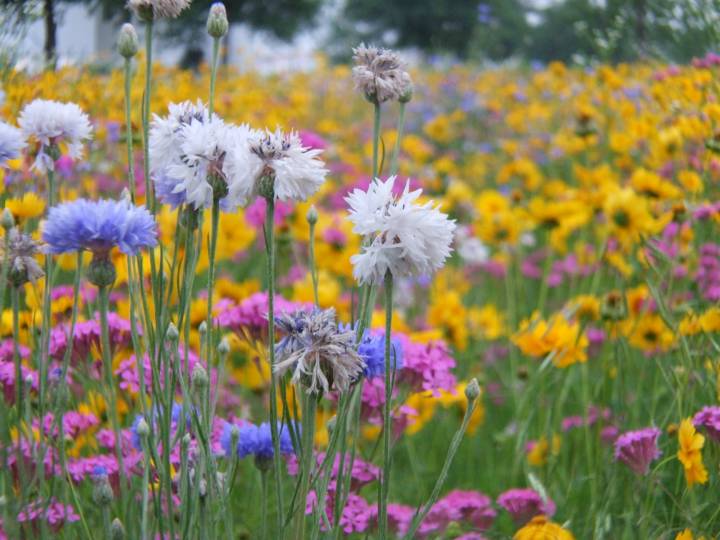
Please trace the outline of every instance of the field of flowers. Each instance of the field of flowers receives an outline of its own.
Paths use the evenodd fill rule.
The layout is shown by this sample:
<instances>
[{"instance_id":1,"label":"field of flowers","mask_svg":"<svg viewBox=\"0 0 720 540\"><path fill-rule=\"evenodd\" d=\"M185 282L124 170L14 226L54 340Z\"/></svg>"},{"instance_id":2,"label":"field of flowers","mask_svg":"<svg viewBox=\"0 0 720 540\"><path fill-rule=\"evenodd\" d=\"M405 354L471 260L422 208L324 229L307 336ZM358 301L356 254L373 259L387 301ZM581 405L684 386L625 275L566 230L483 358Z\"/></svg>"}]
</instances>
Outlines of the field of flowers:
<instances>
[{"instance_id":1,"label":"field of flowers","mask_svg":"<svg viewBox=\"0 0 720 540\"><path fill-rule=\"evenodd\" d=\"M0 148L3 249L0 303L0 414L0 538L337 538L694 539L720 534L720 244L718 240L720 168L720 57L711 55L686 66L644 65L478 69L473 65L421 66L407 74L392 52L359 47L353 67L321 65L313 72L264 76L206 67L198 74L154 64L150 78L133 30L124 27L121 45L126 69L98 73L85 66L32 75L8 71L2 81Z\"/></svg>"}]
</instances>

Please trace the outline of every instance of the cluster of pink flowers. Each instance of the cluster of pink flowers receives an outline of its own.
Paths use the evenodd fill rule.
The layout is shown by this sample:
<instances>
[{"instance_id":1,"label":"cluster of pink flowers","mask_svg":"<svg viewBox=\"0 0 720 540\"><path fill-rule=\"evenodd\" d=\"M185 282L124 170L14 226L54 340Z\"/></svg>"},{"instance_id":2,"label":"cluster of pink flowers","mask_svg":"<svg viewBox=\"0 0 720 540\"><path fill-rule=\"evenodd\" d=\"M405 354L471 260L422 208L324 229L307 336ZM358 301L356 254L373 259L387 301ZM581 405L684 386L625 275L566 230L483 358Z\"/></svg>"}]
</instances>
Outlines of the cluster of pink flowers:
<instances>
[{"instance_id":1,"label":"cluster of pink flowers","mask_svg":"<svg viewBox=\"0 0 720 540\"><path fill-rule=\"evenodd\" d=\"M93 350L98 350L100 346L101 334L99 316L96 312L94 319L78 322L74 327L72 339L72 354L71 361L79 362L86 358ZM112 348L126 347L131 341L131 327L130 322L111 311L108 315L109 337ZM62 361L68 346L68 336L70 329L70 324L54 326L50 336L50 357L58 361Z\"/></svg>"},{"instance_id":2,"label":"cluster of pink flowers","mask_svg":"<svg viewBox=\"0 0 720 540\"><path fill-rule=\"evenodd\" d=\"M17 520L20 523L36 523L43 518L53 531L57 532L67 522L74 522L80 519L71 505L65 505L52 498L47 501L38 500L31 503L26 506L18 513Z\"/></svg>"},{"instance_id":3,"label":"cluster of pink flowers","mask_svg":"<svg viewBox=\"0 0 720 540\"><path fill-rule=\"evenodd\" d=\"M267 316L269 309L267 292L259 292L253 294L238 304L229 303L222 306L220 312L216 317L215 322L221 327L241 333L245 329L253 335L261 335L267 328L268 321ZM275 314L290 313L298 310L311 308L310 304L291 302L278 295L274 300Z\"/></svg>"}]
</instances>

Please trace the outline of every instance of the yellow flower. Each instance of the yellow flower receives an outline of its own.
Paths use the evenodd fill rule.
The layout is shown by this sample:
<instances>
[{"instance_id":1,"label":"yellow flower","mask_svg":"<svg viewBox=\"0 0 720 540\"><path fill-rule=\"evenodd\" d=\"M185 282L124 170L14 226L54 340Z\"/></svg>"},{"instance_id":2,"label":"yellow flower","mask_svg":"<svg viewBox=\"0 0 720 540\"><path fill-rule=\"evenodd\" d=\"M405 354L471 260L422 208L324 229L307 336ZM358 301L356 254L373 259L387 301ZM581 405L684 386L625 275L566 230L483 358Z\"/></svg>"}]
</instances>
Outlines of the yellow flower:
<instances>
[{"instance_id":1,"label":"yellow flower","mask_svg":"<svg viewBox=\"0 0 720 540\"><path fill-rule=\"evenodd\" d=\"M697 433L690 417L682 421L678 431L679 449L677 456L683 466L688 487L692 487L695 483L702 484L708 482L708 472L704 465L701 451L704 445L705 437L701 434Z\"/></svg>"},{"instance_id":2,"label":"yellow flower","mask_svg":"<svg viewBox=\"0 0 720 540\"><path fill-rule=\"evenodd\" d=\"M561 445L561 438L555 434L552 437L552 449L546 437L544 436L530 445L527 456L528 463L533 466L544 466L547 462L550 453L554 456L558 456Z\"/></svg>"},{"instance_id":3,"label":"yellow flower","mask_svg":"<svg viewBox=\"0 0 720 540\"><path fill-rule=\"evenodd\" d=\"M676 337L670 328L665 324L659 314L643 314L638 320L629 320L626 324L628 341L633 346L647 353L662 351L663 352L671 348L676 343Z\"/></svg>"},{"instance_id":4,"label":"yellow flower","mask_svg":"<svg viewBox=\"0 0 720 540\"><path fill-rule=\"evenodd\" d=\"M16 220L21 221L25 219L32 219L41 216L45 209L45 202L35 192L26 192L22 197L10 199L6 201L6 206L12 213Z\"/></svg>"},{"instance_id":5,"label":"yellow flower","mask_svg":"<svg viewBox=\"0 0 720 540\"><path fill-rule=\"evenodd\" d=\"M587 348L589 344L588 337L583 333L579 322L570 322L560 313L553 315L547 322L539 316L536 312L531 318L523 321L518 332L512 338L512 342L526 355L541 359L552 353L553 363L558 367L563 368L579 362L582 363L587 361Z\"/></svg>"},{"instance_id":6,"label":"yellow flower","mask_svg":"<svg viewBox=\"0 0 720 540\"><path fill-rule=\"evenodd\" d=\"M559 525L551 521L545 516L535 516L531 521L514 534L513 540L575 540L573 534Z\"/></svg>"}]
</instances>

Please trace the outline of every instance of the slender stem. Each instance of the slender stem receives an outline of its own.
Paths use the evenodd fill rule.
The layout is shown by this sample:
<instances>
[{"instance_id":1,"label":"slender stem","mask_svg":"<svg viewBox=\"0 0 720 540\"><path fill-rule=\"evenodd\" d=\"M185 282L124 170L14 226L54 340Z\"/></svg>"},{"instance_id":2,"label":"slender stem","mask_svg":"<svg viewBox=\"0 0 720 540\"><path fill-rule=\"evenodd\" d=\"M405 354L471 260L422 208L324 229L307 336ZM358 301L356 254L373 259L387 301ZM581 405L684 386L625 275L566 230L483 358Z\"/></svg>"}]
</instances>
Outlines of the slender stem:
<instances>
[{"instance_id":1,"label":"slender stem","mask_svg":"<svg viewBox=\"0 0 720 540\"><path fill-rule=\"evenodd\" d=\"M398 171L398 162L401 145L401 142L404 130L406 102L401 102L400 105L396 139L392 155L389 174L394 176Z\"/></svg>"},{"instance_id":2,"label":"slender stem","mask_svg":"<svg viewBox=\"0 0 720 540\"><path fill-rule=\"evenodd\" d=\"M22 374L22 363L19 346L19 292L18 287L11 287L11 293L13 338L13 356L15 367L15 402L17 414L17 419L18 442L16 447L19 478L20 498L19 502L21 506L25 503L25 489L27 485L25 463L22 452L23 425L22 427L23 408L24 382Z\"/></svg>"},{"instance_id":3,"label":"slender stem","mask_svg":"<svg viewBox=\"0 0 720 540\"><path fill-rule=\"evenodd\" d=\"M477 403L477 398L468 404L462 423L460 427L453 437L444 463L442 469L431 494L426 503L418 509L405 536L405 540L412 540L418 528L438 498L443 485L447 477L451 465L466 431L470 420L475 410Z\"/></svg>"},{"instance_id":4,"label":"slender stem","mask_svg":"<svg viewBox=\"0 0 720 540\"><path fill-rule=\"evenodd\" d=\"M217 67L219 51L220 38L213 38L213 47L211 68L210 89L210 97L208 107L209 113L212 117L214 110L214 103Z\"/></svg>"},{"instance_id":5,"label":"slender stem","mask_svg":"<svg viewBox=\"0 0 720 540\"><path fill-rule=\"evenodd\" d=\"M274 193L266 199L266 216L265 225L267 260L268 294L268 338L269 358L271 370L270 393L270 425L275 459L273 459L275 478L275 483L277 503L277 520L278 524L277 537L282 539L284 537L283 530L283 497L282 490L279 435L277 422L278 416L276 394L277 396L277 375L275 371L275 331L274 308L275 280L275 246L274 223Z\"/></svg>"},{"instance_id":6,"label":"slender stem","mask_svg":"<svg viewBox=\"0 0 720 540\"><path fill-rule=\"evenodd\" d=\"M109 301L109 287L104 286L99 288L99 307L101 331L102 351L103 366L109 402L108 415L110 417L115 439L115 447L120 480L119 484L122 504L123 514L126 507L125 503L126 499L126 474L122 451L122 443L117 406L117 399L115 386L113 378L112 361L112 357L110 345L108 317ZM125 515L122 515L122 522L127 522Z\"/></svg>"},{"instance_id":7,"label":"slender stem","mask_svg":"<svg viewBox=\"0 0 720 540\"><path fill-rule=\"evenodd\" d=\"M379 145L381 121L381 107L378 101L374 105L374 116L373 139L373 153L372 176L373 179L377 177L379 173L378 166Z\"/></svg>"},{"instance_id":8,"label":"slender stem","mask_svg":"<svg viewBox=\"0 0 720 540\"><path fill-rule=\"evenodd\" d=\"M303 403L302 432L302 465L300 471L301 478L300 483L300 490L297 508L297 512L295 516L295 532L293 538L299 540L303 540L305 535L305 511L307 496L309 491L314 459L313 444L315 433L317 398L315 394L308 394L302 389L296 386L296 391L300 392Z\"/></svg>"},{"instance_id":9,"label":"slender stem","mask_svg":"<svg viewBox=\"0 0 720 540\"><path fill-rule=\"evenodd\" d=\"M267 536L267 512L268 508L267 485L267 469L260 470L261 482L261 529L260 540L266 540Z\"/></svg>"},{"instance_id":10,"label":"slender stem","mask_svg":"<svg viewBox=\"0 0 720 540\"><path fill-rule=\"evenodd\" d=\"M390 481L391 457L390 441L392 430L390 415L391 411L392 391L393 381L391 375L391 335L393 304L393 278L391 273L387 272L385 276L385 309L386 313L385 336L385 401L383 409L383 470L380 489L379 514L379 530L381 539L387 538L387 507Z\"/></svg>"},{"instance_id":11,"label":"slender stem","mask_svg":"<svg viewBox=\"0 0 720 540\"><path fill-rule=\"evenodd\" d=\"M155 205L154 196L151 189L150 174L149 143L149 124L151 93L152 65L152 44L153 20L146 21L145 30L146 64L145 83L145 89L143 102L142 117L144 144L144 171L146 205L154 214L155 210Z\"/></svg>"},{"instance_id":12,"label":"slender stem","mask_svg":"<svg viewBox=\"0 0 720 540\"><path fill-rule=\"evenodd\" d=\"M315 258L315 223L310 223L309 252L309 263L313 287L314 301L315 305L319 308L318 280L318 276Z\"/></svg>"},{"instance_id":13,"label":"slender stem","mask_svg":"<svg viewBox=\"0 0 720 540\"><path fill-rule=\"evenodd\" d=\"M131 90L132 68L132 63L131 59L127 58L124 64L125 100L126 132L126 141L128 158L128 183L131 199L134 204L135 201L135 181L134 166L133 143L133 135L131 115Z\"/></svg>"}]
</instances>

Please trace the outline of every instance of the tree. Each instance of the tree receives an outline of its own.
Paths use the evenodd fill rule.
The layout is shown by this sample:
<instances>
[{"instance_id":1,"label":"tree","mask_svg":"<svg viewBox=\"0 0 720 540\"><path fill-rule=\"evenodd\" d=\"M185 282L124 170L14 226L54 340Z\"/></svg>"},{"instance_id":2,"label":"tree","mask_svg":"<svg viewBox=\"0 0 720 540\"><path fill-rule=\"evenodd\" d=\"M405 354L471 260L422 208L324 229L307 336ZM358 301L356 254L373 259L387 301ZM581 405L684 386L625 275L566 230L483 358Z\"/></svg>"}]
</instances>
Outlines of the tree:
<instances>
[{"instance_id":1,"label":"tree","mask_svg":"<svg viewBox=\"0 0 720 540\"><path fill-rule=\"evenodd\" d=\"M499 59L508 57L518 52L521 48L527 25L524 15L525 9L521 0L392 0L352 0L347 2L336 24L334 44L342 43L346 50L350 39L354 42L367 41L386 46L403 47L415 47L427 53L451 53L462 59L484 50L483 56Z\"/></svg>"}]
</instances>

